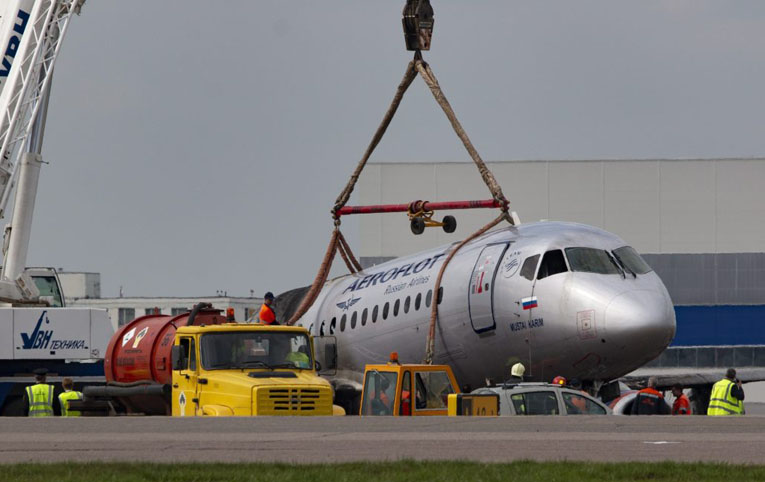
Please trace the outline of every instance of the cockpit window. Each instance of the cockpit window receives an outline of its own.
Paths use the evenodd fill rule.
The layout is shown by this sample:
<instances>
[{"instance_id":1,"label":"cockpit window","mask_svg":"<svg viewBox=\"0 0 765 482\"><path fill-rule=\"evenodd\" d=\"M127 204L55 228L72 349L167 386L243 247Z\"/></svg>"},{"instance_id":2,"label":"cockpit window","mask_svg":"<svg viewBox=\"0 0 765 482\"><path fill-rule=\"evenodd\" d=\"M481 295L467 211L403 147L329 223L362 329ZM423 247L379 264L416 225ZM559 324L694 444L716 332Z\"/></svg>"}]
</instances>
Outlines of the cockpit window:
<instances>
[{"instance_id":1,"label":"cockpit window","mask_svg":"<svg viewBox=\"0 0 765 482\"><path fill-rule=\"evenodd\" d=\"M568 271L563 253L561 250L553 250L546 252L542 260L537 277L538 280L540 280L553 275Z\"/></svg>"},{"instance_id":2,"label":"cockpit window","mask_svg":"<svg viewBox=\"0 0 765 482\"><path fill-rule=\"evenodd\" d=\"M620 274L621 272L613 259L607 251L601 249L576 247L578 248L566 248L566 253L572 271L581 272L586 272L602 274Z\"/></svg>"},{"instance_id":3,"label":"cockpit window","mask_svg":"<svg viewBox=\"0 0 765 482\"><path fill-rule=\"evenodd\" d=\"M533 256L526 258L521 269L520 274L525 278L529 280L533 280L537 265L540 255L538 254Z\"/></svg>"},{"instance_id":4,"label":"cockpit window","mask_svg":"<svg viewBox=\"0 0 765 482\"><path fill-rule=\"evenodd\" d=\"M635 249L629 246L624 246L613 251L613 253L619 263L628 270L636 274L645 274L652 271L651 267L645 262Z\"/></svg>"}]
</instances>

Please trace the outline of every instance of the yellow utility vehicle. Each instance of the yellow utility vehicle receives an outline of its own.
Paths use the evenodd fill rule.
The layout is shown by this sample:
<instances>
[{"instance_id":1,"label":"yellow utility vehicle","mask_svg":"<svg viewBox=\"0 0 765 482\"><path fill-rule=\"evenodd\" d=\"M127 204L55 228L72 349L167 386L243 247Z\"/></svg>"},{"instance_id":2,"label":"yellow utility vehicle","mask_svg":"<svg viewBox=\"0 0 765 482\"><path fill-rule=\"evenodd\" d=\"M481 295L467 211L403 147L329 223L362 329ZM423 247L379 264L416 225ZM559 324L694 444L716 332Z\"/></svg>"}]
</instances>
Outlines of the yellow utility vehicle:
<instances>
[{"instance_id":1,"label":"yellow utility vehicle","mask_svg":"<svg viewBox=\"0 0 765 482\"><path fill-rule=\"evenodd\" d=\"M459 387L450 367L446 365L400 364L394 351L388 364L366 364L360 411L360 415L430 416L448 415L448 405L449 395L460 393Z\"/></svg>"},{"instance_id":2,"label":"yellow utility vehicle","mask_svg":"<svg viewBox=\"0 0 765 482\"><path fill-rule=\"evenodd\" d=\"M84 387L84 400L69 402L71 407L89 415L108 414L195 416L315 415L345 414L341 407L333 407L333 391L329 382L318 375L319 364L314 357L313 341L305 328L289 326L231 323L217 310L206 304L198 304L191 312L172 316L152 314L138 318L121 327L111 339L104 360L106 385Z\"/></svg>"},{"instance_id":3,"label":"yellow utility vehicle","mask_svg":"<svg viewBox=\"0 0 765 482\"><path fill-rule=\"evenodd\" d=\"M177 330L172 353L173 366L172 389L172 416L211 415L215 416L260 415L333 415L333 393L329 382L317 375L311 340L305 329L299 327L238 324L181 327Z\"/></svg>"}]
</instances>

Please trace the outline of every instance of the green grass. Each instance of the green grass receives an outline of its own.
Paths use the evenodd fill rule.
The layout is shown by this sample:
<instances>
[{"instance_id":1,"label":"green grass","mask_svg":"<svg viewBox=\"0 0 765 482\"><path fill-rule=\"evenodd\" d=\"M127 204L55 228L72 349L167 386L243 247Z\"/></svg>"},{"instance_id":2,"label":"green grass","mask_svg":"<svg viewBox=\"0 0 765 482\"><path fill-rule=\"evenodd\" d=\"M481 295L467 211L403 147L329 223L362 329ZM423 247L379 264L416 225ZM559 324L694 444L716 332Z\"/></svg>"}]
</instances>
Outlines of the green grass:
<instances>
[{"instance_id":1,"label":"green grass","mask_svg":"<svg viewBox=\"0 0 765 482\"><path fill-rule=\"evenodd\" d=\"M700 482L708 480L765 481L765 465L751 466L722 464L644 463L533 462L523 461L505 464L485 464L469 462L429 462L399 461L387 463L361 463L308 465L270 464L161 464L139 463L65 463L0 465L0 480L33 482L68 481L219 481L223 482L252 481L305 482L392 481L444 482L472 480L479 481L542 481L546 482L595 481L684 481Z\"/></svg>"}]
</instances>

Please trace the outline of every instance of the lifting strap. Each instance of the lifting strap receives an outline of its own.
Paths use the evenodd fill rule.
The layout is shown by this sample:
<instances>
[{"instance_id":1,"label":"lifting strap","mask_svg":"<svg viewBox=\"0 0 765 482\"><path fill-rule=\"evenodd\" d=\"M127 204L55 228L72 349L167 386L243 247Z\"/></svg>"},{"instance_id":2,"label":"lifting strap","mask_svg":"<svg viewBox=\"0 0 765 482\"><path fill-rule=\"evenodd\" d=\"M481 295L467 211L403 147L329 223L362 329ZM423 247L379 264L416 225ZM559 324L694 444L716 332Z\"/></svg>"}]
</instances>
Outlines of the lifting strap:
<instances>
[{"instance_id":1,"label":"lifting strap","mask_svg":"<svg viewBox=\"0 0 765 482\"><path fill-rule=\"evenodd\" d=\"M463 246L480 236L504 220L514 224L509 212L509 203L492 173L481 158L453 111L428 63L423 60L420 51L416 51L413 59L409 64L391 103L366 150L346 185L337 198L331 212L335 226L324 258L312 285L296 311L286 324L293 325L311 308L327 280L335 254L338 250L352 274L362 270L340 230L340 217L338 213L347 203L368 160L383 137L399 106L405 93L417 75L421 76L440 106L477 167L482 178L501 211L499 216L454 247L445 260L439 272L434 289L436 299L431 306L431 316L424 363L432 364L438 315L439 292L443 275L449 262Z\"/></svg>"}]
</instances>

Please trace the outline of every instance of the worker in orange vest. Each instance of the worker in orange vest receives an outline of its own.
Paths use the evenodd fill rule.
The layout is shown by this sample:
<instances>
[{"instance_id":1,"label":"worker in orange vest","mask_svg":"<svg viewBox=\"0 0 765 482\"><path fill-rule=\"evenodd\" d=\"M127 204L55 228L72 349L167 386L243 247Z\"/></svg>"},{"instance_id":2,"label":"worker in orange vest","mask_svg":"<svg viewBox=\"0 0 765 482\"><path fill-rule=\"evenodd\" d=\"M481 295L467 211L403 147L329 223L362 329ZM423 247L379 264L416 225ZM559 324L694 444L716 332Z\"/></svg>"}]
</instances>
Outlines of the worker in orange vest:
<instances>
[{"instance_id":1,"label":"worker in orange vest","mask_svg":"<svg viewBox=\"0 0 765 482\"><path fill-rule=\"evenodd\" d=\"M669 407L664 399L663 395L656 389L657 385L657 380L654 376L648 379L648 387L643 389L638 392L636 397L633 402L631 413L633 415L668 415L670 411Z\"/></svg>"},{"instance_id":2,"label":"worker in orange vest","mask_svg":"<svg viewBox=\"0 0 765 482\"><path fill-rule=\"evenodd\" d=\"M688 397L683 393L683 386L678 383L673 386L672 392L675 397L672 409L672 415L690 415L691 413L690 405Z\"/></svg>"},{"instance_id":3,"label":"worker in orange vest","mask_svg":"<svg viewBox=\"0 0 765 482\"><path fill-rule=\"evenodd\" d=\"M264 297L264 301L261 307L258 318L260 323L268 325L277 324L275 312L271 306L273 304L274 296L272 292L267 292Z\"/></svg>"}]
</instances>

